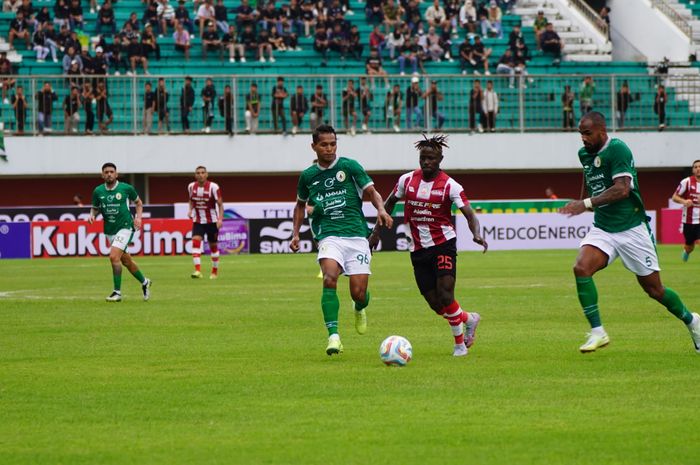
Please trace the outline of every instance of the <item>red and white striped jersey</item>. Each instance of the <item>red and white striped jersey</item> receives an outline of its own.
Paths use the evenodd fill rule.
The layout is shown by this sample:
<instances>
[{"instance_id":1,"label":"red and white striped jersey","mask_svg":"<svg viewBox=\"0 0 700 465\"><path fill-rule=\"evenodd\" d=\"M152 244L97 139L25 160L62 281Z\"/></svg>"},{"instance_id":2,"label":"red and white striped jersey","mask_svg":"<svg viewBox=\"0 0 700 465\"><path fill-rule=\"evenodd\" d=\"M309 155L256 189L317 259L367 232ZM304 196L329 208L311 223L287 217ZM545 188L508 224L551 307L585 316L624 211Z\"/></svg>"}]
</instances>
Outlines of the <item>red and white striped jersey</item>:
<instances>
[{"instance_id":1,"label":"red and white striped jersey","mask_svg":"<svg viewBox=\"0 0 700 465\"><path fill-rule=\"evenodd\" d=\"M404 213L405 222L409 225L412 237L409 250L413 251L441 244L456 237L451 210L453 202L459 209L469 204L462 186L442 171L437 176L433 181L423 181L421 168L401 176L393 192L397 198L405 200Z\"/></svg>"},{"instance_id":2,"label":"red and white striped jersey","mask_svg":"<svg viewBox=\"0 0 700 465\"><path fill-rule=\"evenodd\" d=\"M189 183L188 192L192 208L194 213L193 222L205 224L210 223L216 223L218 219L217 202L220 197L220 188L216 183L207 181L202 187L196 182Z\"/></svg>"},{"instance_id":3,"label":"red and white striped jersey","mask_svg":"<svg viewBox=\"0 0 700 465\"><path fill-rule=\"evenodd\" d=\"M700 194L698 182L694 176L690 176L690 177L683 179L680 183L675 193L679 196L685 199L693 199L693 205L689 207L683 207L682 218L682 222L686 224L700 224Z\"/></svg>"}]
</instances>

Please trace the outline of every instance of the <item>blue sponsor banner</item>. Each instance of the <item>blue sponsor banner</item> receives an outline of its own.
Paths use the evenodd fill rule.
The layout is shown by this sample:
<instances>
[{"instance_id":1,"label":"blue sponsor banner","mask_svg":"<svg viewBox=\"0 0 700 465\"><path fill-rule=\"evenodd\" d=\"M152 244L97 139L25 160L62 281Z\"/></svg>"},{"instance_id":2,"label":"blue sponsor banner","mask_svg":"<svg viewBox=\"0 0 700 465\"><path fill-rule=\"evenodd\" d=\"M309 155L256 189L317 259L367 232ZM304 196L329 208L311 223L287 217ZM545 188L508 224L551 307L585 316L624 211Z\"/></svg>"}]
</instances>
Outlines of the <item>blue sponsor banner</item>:
<instances>
[{"instance_id":1,"label":"blue sponsor banner","mask_svg":"<svg viewBox=\"0 0 700 465\"><path fill-rule=\"evenodd\" d=\"M16 223L4 222L0 224L0 259L21 258L31 258L31 224L27 222Z\"/></svg>"}]
</instances>

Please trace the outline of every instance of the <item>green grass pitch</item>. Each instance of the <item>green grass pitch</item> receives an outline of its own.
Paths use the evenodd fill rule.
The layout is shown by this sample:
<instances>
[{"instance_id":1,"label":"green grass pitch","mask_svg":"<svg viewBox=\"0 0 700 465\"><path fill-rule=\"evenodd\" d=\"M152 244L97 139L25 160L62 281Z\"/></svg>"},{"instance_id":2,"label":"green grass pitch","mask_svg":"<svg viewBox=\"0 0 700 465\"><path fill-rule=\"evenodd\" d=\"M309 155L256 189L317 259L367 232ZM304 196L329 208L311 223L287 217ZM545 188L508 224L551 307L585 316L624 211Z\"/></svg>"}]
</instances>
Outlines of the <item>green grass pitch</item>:
<instances>
[{"instance_id":1,"label":"green grass pitch","mask_svg":"<svg viewBox=\"0 0 700 465\"><path fill-rule=\"evenodd\" d=\"M695 354L686 328L646 295L619 262L596 276L603 319L612 341L609 347L591 355L577 353L588 327L578 305L571 268L577 251L460 253L457 298L465 309L480 312L483 318L476 343L467 358L453 359L449 326L427 308L415 287L407 253L374 254L368 334L355 334L346 278L340 278L341 334L346 353L332 359L325 355L326 334L319 305L321 284L313 255L223 257L220 280L190 280L190 257L139 258L139 265L154 282L152 301L142 302L137 282L125 274L121 304L104 303L112 284L107 259L66 259L0 262L0 464L301 464L305 465L430 464L694 464L700 461L697 429L700 355ZM700 309L699 256L681 264L679 246L660 248L664 282L678 291L690 309ZM379 342L394 333L411 340L415 359L405 368L387 368L378 361Z\"/></svg>"}]
</instances>

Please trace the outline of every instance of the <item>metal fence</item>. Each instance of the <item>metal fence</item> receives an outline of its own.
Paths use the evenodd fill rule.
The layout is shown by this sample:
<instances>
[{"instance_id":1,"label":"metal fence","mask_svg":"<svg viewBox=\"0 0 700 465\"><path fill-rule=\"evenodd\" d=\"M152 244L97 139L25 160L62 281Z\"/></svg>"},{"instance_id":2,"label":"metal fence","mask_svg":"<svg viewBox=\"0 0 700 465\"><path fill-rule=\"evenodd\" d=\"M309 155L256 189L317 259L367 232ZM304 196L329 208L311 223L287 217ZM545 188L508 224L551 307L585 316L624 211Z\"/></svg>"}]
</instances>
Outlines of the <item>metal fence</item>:
<instances>
[{"instance_id":1,"label":"metal fence","mask_svg":"<svg viewBox=\"0 0 700 465\"><path fill-rule=\"evenodd\" d=\"M0 119L6 133L18 134L24 117L24 134L137 134L147 132L155 134L201 133L210 123L210 133L227 133L227 121L232 135L247 133L246 98L253 84L257 85L260 101L260 113L257 123L257 133L293 132L290 98L300 89L308 100L319 85L329 104L317 121L331 124L341 131L351 131L356 117L355 130L360 133L366 120L366 131L374 132L443 130L448 131L482 131L488 124L488 116L471 96L478 80L483 90L490 82L498 96L498 111L494 116L496 132L554 131L566 129L567 122L575 122L589 108L605 114L611 129L650 130L660 127L659 113L665 111L664 125L668 129L699 129L696 111L700 111L700 86L697 78L689 76L623 75L591 75L593 88L583 89L584 75L498 75L486 76L440 75L419 77L417 86L422 94L416 107L408 108L407 90L412 84L412 76L391 76L387 77L296 75L284 76L284 85L289 95L281 105L274 105L272 96L278 76L249 75L211 76L216 95L212 106L204 105L202 92L207 76L191 76L195 102L189 112L180 104L185 76L78 77L55 76L1 77L4 103L0 106ZM83 98L73 126L68 132L62 104L73 86L98 87L103 81L108 99ZM160 78L167 93L167 104L152 113L145 111L145 89L148 82L156 92ZM40 114L37 95L47 83L56 95L50 115ZM659 84L672 84L667 89L667 101L662 109L654 103ZM352 104L342 99L351 80L357 93ZM297 132L310 132L310 116L308 112L301 119ZM402 98L400 110L396 109L390 91L397 85ZM27 109L23 115L16 104L21 86ZM570 86L570 113L565 109L565 86ZM231 98L219 103L226 86L230 86ZM630 97L621 99L618 95L625 83ZM438 98L425 94L434 82ZM365 100L361 99L362 79L366 79ZM94 127L89 131L90 112L94 118ZM188 131L184 120L190 121ZM590 102L584 97L590 92Z\"/></svg>"}]
</instances>

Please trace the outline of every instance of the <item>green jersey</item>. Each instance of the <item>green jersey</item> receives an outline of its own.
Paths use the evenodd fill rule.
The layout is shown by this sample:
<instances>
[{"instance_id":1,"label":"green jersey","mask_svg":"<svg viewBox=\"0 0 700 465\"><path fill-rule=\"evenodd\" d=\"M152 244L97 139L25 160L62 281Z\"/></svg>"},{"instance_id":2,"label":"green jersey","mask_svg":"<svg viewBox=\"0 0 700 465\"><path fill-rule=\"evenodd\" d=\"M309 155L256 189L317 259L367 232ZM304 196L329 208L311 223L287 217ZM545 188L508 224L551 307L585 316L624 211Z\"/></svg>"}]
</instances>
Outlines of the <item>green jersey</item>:
<instances>
[{"instance_id":1,"label":"green jersey","mask_svg":"<svg viewBox=\"0 0 700 465\"><path fill-rule=\"evenodd\" d=\"M314 238L318 240L331 236L342 237L368 237L370 233L362 208L362 197L364 189L374 184L372 180L358 162L344 157L339 157L326 169L315 164L303 171L299 179L297 190L297 199L305 202L314 207L314 211L309 220Z\"/></svg>"},{"instance_id":2,"label":"green jersey","mask_svg":"<svg viewBox=\"0 0 700 465\"><path fill-rule=\"evenodd\" d=\"M589 154L584 147L580 149L578 155L583 166L586 186L591 197L596 196L613 186L615 178L625 176L631 178L631 188L629 197L610 204L600 206L595 208L594 225L602 230L613 233L629 230L646 221L646 213L639 189L636 170L634 166L634 161L631 151L625 143L618 139L609 139L597 154Z\"/></svg>"},{"instance_id":3,"label":"green jersey","mask_svg":"<svg viewBox=\"0 0 700 465\"><path fill-rule=\"evenodd\" d=\"M108 189L104 183L95 188L92 197L92 206L102 214L104 221L104 233L107 235L115 235L119 230L123 229L134 230L133 218L129 209L129 205L130 201L135 201L139 198L137 193L133 186L123 182L116 181L115 185L112 189Z\"/></svg>"}]
</instances>

